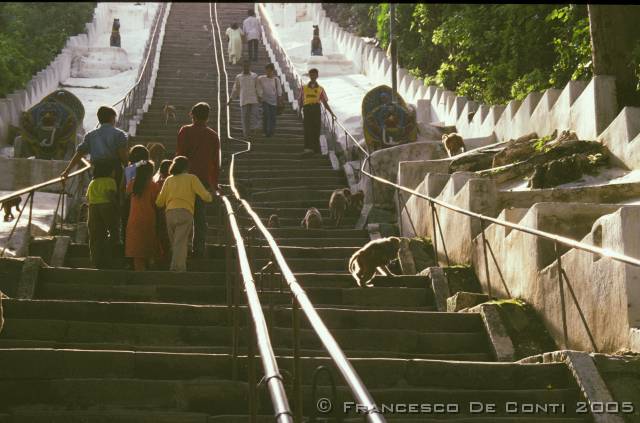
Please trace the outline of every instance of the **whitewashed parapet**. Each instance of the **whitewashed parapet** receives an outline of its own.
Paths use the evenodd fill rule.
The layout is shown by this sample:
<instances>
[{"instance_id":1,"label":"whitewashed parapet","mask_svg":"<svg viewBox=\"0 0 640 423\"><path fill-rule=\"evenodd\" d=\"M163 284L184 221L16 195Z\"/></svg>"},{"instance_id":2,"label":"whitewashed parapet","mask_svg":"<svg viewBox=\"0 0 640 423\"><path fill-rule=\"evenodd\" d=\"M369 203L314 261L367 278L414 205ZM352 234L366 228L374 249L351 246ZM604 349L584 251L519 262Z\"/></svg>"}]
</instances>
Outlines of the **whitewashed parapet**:
<instances>
[{"instance_id":1,"label":"whitewashed parapet","mask_svg":"<svg viewBox=\"0 0 640 423\"><path fill-rule=\"evenodd\" d=\"M92 22L85 24L85 33L69 37L61 53L57 55L45 69L36 73L29 82L25 85L25 89L15 91L0 101L0 147L8 144L9 126L18 126L21 112L28 109L39 102L48 94L57 88L60 83L69 77L72 57L71 50L76 47L88 46L90 42L108 27L107 3L98 3L93 13Z\"/></svg>"},{"instance_id":2,"label":"whitewashed parapet","mask_svg":"<svg viewBox=\"0 0 640 423\"><path fill-rule=\"evenodd\" d=\"M145 101L141 109L138 109L136 114L130 122L130 126L129 133L133 136L135 136L137 131L137 125L141 122L144 113L148 111L152 100L159 67L160 57L160 53L162 49L166 27L166 23L168 19L172 5L172 3L168 3L166 9L163 20L160 24L161 25L156 48L156 52L153 65L152 74L147 90ZM151 31L147 41L147 45L153 37L153 32ZM155 12L160 13L160 6Z\"/></svg>"}]
</instances>

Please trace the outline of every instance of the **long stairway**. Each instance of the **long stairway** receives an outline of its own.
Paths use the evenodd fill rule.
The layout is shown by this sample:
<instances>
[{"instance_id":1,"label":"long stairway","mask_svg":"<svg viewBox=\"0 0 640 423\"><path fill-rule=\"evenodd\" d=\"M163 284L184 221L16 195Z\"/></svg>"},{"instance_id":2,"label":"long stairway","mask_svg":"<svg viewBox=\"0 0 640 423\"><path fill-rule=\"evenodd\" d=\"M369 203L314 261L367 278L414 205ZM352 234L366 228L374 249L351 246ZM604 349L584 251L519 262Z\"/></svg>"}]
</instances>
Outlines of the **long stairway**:
<instances>
[{"instance_id":1,"label":"long stairway","mask_svg":"<svg viewBox=\"0 0 640 423\"><path fill-rule=\"evenodd\" d=\"M7 292L12 299L3 301L5 324L0 336L0 423L122 423L126 422L173 423L246 422L249 402L246 355L238 358L237 375L234 379L231 352L233 319L227 305L226 272L223 246L219 245L219 204L213 204L208 211L212 217L207 258L188 260L188 274L162 271L134 272L126 270L122 259L117 270L90 270L87 244L71 245L67 253L64 268L43 268L39 269L34 299L15 299L17 292ZM140 125L134 143L161 142L173 156L178 126L190 122L188 111L197 101L207 101L212 107L211 120L214 127L217 111L217 71L213 49L208 3L174 3L168 17L158 76L151 106ZM161 110L166 101L176 106L178 122L162 123ZM0 273L5 280L20 280L21 274L13 263ZM259 412L264 417L272 413L271 405L262 391ZM246 350L246 321L241 321L240 349ZM223 144L226 164L229 150L239 146Z\"/></svg>"},{"instance_id":2,"label":"long stairway","mask_svg":"<svg viewBox=\"0 0 640 423\"><path fill-rule=\"evenodd\" d=\"M458 422L574 422L592 421L590 417L575 415L575 402L581 400L581 394L565 364L530 365L494 362L489 340L479 313L436 313L430 279L418 276L376 277L374 289L359 289L347 271L347 262L353 252L369 240L368 232L354 229L355 217L347 218L339 228L334 228L328 214L328 201L332 190L348 186L343 171L333 170L327 156L303 157L302 123L291 108L278 117L276 134L271 140L258 136L253 143L251 152L241 155L236 164L236 177L250 187L249 202L265 223L272 212L279 215L281 227L270 230L299 281L336 339L356 368L377 404L425 403L457 405L458 413L397 414L388 421L439 421L443 419ZM277 282L272 289L267 286L262 294L263 304L273 304L272 341L278 353L291 355L281 342L291 346L289 319L278 319L290 315L290 293L281 291ZM509 401L517 403L564 404L566 411L547 415L506 412L505 405ZM234 22L241 22L252 3L218 4L219 22L223 31ZM328 357L314 333L308 329L301 336L303 356ZM306 230L299 226L308 206L320 208L325 224L324 229ZM471 401L496 404L496 414L473 414L468 407ZM233 102L230 116L232 136L241 138L239 107ZM269 250L263 244L252 249L256 269L269 260ZM260 45L258 61L252 65L254 71L261 74L268 59L264 46ZM344 383L339 381L337 409L352 398ZM228 64L229 86L242 68ZM331 398L329 386L321 386L316 397ZM315 404L305 396L304 407L305 415L310 415ZM304 373L303 384L310 384L311 373ZM242 219L247 226L254 224L247 216ZM281 368L287 368L286 360L282 359Z\"/></svg>"},{"instance_id":3,"label":"long stairway","mask_svg":"<svg viewBox=\"0 0 640 423\"><path fill-rule=\"evenodd\" d=\"M238 372L234 379L231 351L232 319L227 303L226 277L234 272L225 266L218 205L208 207L209 234L206 259L189 259L187 274L155 271L137 273L122 269L106 271L89 269L87 245L73 245L68 252L65 268L40 268L34 300L3 300L6 322L0 337L0 423L179 423L248 422L247 307L241 307ZM430 279L416 276L376 278L374 289L358 289L346 271L347 258L370 238L366 231L352 229L356 218L348 218L341 228L306 231L298 226L308 206L318 207L329 224L327 205L331 190L347 186L343 173L332 169L326 157L302 158L302 124L290 108L279 119L274 139L256 138L251 152L238 158L236 175L254 210L264 219L277 212L283 227L271 230L301 284L378 404L424 403L458 405L459 413L407 414L388 417L388 421L438 422L585 422L591 418L574 415L575 404L582 396L565 364L494 363L490 345L479 314L436 313ZM153 101L137 131L136 142L161 142L173 153L178 125L189 122L188 111L197 101L207 101L212 107L212 127L217 115L218 77L211 35L209 3L173 3L167 25ZM293 346L291 298L287 291L265 281L261 298L270 326L272 342L289 388ZM310 380L318 365L332 366L319 340L303 317L301 330L304 415L311 416L319 397L332 398L329 384L322 377L314 399ZM537 416L505 413L505 402L565 404L567 413ZM241 23L252 3L218 3L217 8L222 32L233 22ZM273 422L272 407L262 384L258 396L259 422ZM257 239L250 250L258 282L258 269L269 261L269 252ZM351 397L343 381L336 377L338 400L328 417L334 417ZM178 122L164 126L160 111L167 100L177 108ZM496 414L470 414L469 402L496 403ZM230 116L233 136L240 136L239 108L234 101ZM228 153L244 148L239 142L223 139L224 164L228 163ZM0 270L0 276L19 280L21 269L13 264ZM252 70L262 73L268 57L262 45ZM230 79L220 78L229 90L240 66L227 66ZM346 422L363 421L352 409ZM245 230L252 222L238 214ZM221 183L229 183L226 172Z\"/></svg>"}]
</instances>

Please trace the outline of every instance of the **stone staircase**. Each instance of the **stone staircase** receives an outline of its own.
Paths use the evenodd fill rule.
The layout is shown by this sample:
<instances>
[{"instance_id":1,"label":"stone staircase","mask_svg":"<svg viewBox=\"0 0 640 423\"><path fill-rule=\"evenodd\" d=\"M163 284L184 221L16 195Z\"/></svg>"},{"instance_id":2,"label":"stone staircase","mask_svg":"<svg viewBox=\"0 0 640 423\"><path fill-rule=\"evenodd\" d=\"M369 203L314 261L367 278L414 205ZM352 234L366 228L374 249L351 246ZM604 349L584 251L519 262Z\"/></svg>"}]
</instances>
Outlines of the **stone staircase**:
<instances>
[{"instance_id":1,"label":"stone staircase","mask_svg":"<svg viewBox=\"0 0 640 423\"><path fill-rule=\"evenodd\" d=\"M247 311L241 306L237 379L233 378L232 337L233 320L227 301L226 279L235 275L226 265L224 246L220 244L219 204L208 208L209 229L207 258L189 260L187 274L158 271L90 270L87 245L71 245L64 268L40 268L34 298L3 300L6 323L0 337L0 423L106 422L203 423L248 421ZM479 313L437 313L430 278L421 276L375 277L374 288L360 290L346 270L349 256L370 238L366 231L353 229L356 217L348 217L340 228L331 227L327 206L332 189L348 186L342 171L333 170L327 157L302 158L302 125L291 108L278 117L276 136L268 141L258 136L251 152L237 158L236 178L263 222L273 213L279 214L282 227L270 230L301 285L378 404L447 404L458 413L389 414L386 421L453 422L590 422L592 417L575 414L575 404L582 396L569 370L564 363L528 364L494 362L491 345ZM162 142L173 153L178 125L189 122L187 114L194 102L205 101L216 108L217 77L209 24L208 3L174 3L168 19L153 103L138 128L137 142ZM277 276L260 278L259 269L269 261L270 252L258 236L249 251L278 363L284 373L291 406L295 398L290 390L293 349L291 297ZM303 378L303 408L305 416L313 415L318 397L333 398L327 380L321 377L315 399L312 394L311 377L320 364L336 370L304 317L300 331ZM566 405L565 413L537 415L505 412L506 402ZM241 22L252 3L222 3L217 5L222 32L233 22ZM307 231L299 227L307 207L318 206L328 227ZM337 376L337 399L332 412L317 421L330 421L352 397L345 383ZM263 386L258 391L258 422L273 421L271 403ZM160 111L166 100L177 107L178 122L164 126ZM496 404L496 413L473 414L468 407L471 401ZM0 276L20 280L20 268L14 263L0 267ZM232 135L241 136L237 100L231 106ZM238 142L222 139L224 164L229 153L245 148ZM262 73L268 57L262 45L253 71ZM227 66L229 90L241 66ZM353 408L343 421L363 421ZM239 223L246 228L253 223L239 213ZM225 172L221 183L229 183Z\"/></svg>"}]
</instances>

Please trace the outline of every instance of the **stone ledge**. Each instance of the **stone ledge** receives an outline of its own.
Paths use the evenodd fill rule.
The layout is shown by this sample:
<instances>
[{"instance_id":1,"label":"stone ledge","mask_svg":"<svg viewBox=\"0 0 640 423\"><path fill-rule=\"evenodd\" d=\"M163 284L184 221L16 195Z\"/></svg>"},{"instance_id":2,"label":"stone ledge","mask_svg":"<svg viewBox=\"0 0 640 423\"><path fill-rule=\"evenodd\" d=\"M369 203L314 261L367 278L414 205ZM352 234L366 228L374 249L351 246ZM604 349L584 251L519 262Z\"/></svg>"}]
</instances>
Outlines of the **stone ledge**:
<instances>
[{"instance_id":1,"label":"stone ledge","mask_svg":"<svg viewBox=\"0 0 640 423\"><path fill-rule=\"evenodd\" d=\"M539 363L547 363L564 362L568 367L572 373L581 391L586 399L590 403L610 403L615 402L596 366L591 355L585 352L570 350L559 350L561 351L550 352L522 359L517 362L526 364ZM615 413L593 413L593 419L594 423L624 423L624 419Z\"/></svg>"}]
</instances>

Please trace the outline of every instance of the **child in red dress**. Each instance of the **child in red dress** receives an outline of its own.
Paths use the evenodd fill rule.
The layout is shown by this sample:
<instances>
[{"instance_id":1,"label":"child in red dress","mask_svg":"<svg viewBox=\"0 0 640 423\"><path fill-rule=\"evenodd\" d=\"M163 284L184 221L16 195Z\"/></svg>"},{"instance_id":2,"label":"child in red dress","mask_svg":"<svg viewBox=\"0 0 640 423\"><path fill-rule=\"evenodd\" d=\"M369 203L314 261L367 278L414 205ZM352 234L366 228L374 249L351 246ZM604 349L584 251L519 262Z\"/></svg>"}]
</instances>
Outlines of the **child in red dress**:
<instances>
[{"instance_id":1,"label":"child in red dress","mask_svg":"<svg viewBox=\"0 0 640 423\"><path fill-rule=\"evenodd\" d=\"M142 161L137 168L135 178L128 183L126 192L131 194L131 205L126 232L125 247L125 256L133 258L135 271L143 271L147 269L151 259L157 256L158 252L159 241L157 236L156 211L155 201L160 191L160 187L152 181L154 167L152 163L147 161Z\"/></svg>"}]
</instances>

